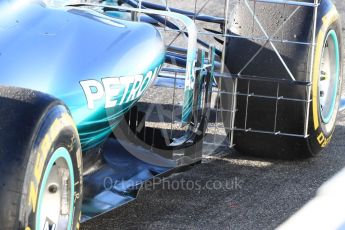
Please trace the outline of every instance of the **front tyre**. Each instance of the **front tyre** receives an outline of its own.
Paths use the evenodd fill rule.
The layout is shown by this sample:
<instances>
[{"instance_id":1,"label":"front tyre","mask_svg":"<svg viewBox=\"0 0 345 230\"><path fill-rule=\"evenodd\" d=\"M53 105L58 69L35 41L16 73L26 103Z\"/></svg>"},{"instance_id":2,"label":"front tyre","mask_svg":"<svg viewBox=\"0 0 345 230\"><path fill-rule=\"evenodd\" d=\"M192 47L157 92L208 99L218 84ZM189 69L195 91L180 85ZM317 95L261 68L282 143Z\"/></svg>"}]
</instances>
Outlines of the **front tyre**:
<instances>
[{"instance_id":1,"label":"front tyre","mask_svg":"<svg viewBox=\"0 0 345 230\"><path fill-rule=\"evenodd\" d=\"M54 99L42 94L27 89L7 88L0 88L0 136L0 164L1 168L0 189L0 201L3 206L0 210L0 222L5 229L23 229L27 230L56 229L74 229L79 228L80 211L81 207L82 179L81 149L77 131L72 119L64 105Z\"/></svg>"},{"instance_id":2,"label":"front tyre","mask_svg":"<svg viewBox=\"0 0 345 230\"><path fill-rule=\"evenodd\" d=\"M298 81L304 81L309 78L309 73L313 72L311 96L304 87L285 84L279 84L279 96L287 98L296 98L311 99L309 112L306 118L306 104L282 100L278 102L269 99L241 96L237 96L235 127L248 130L248 132L238 131L234 132L235 149L244 154L259 157L286 159L305 158L315 156L323 150L330 142L335 127L341 94L343 70L342 59L342 31L340 23L340 17L335 7L330 0L322 0L318 9L315 52L313 52L312 46L298 46L280 42L275 44L280 54ZM261 42L248 39L240 39L234 38L228 38L228 46L226 56L226 63L230 73L235 74L241 72L246 63L251 62L241 74L252 76L262 76L281 79L289 79L285 68L269 46L265 47L256 59L250 60L262 46ZM298 10L285 26L284 38L289 41L309 41L312 36L313 22L313 9L304 7ZM243 95L251 94L277 97L277 85L270 82L258 81L249 81L238 79L238 92ZM283 6L270 6L256 11L261 12L258 16L266 27L268 33L273 35L280 25L274 22L283 18ZM252 33L252 29L248 12L245 8L238 7L235 13L234 22L229 29L233 34L244 35ZM224 125L229 133L230 122L232 98L231 94L221 94L221 103ZM274 132L289 134L304 134L306 119L308 123L308 137L303 138L292 135L273 135L264 132ZM232 92L231 83L224 79L220 90L227 92ZM249 130L259 130L263 132L253 132Z\"/></svg>"},{"instance_id":3,"label":"front tyre","mask_svg":"<svg viewBox=\"0 0 345 230\"><path fill-rule=\"evenodd\" d=\"M328 25L325 23L318 33L317 44L315 51L314 70L312 94L312 105L310 121L310 136L308 139L310 154L312 156L322 151L330 142L335 128L338 109L341 97L342 81L342 58L341 51L342 47L341 40L341 27L338 19Z\"/></svg>"}]
</instances>

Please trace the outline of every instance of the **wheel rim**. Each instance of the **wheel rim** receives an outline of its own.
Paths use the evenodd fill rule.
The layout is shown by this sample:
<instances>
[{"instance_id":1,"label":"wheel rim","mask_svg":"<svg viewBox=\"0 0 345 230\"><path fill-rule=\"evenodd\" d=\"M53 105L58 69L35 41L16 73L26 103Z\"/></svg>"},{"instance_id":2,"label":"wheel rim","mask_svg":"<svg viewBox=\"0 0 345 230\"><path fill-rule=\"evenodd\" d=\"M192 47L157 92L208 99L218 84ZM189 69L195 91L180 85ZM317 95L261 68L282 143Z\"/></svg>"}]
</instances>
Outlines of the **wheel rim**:
<instances>
[{"instance_id":1,"label":"wheel rim","mask_svg":"<svg viewBox=\"0 0 345 230\"><path fill-rule=\"evenodd\" d=\"M327 124L331 121L334 113L337 95L338 88L339 74L339 46L337 36L335 31L331 30L328 34L324 43L322 56L321 63L320 75L319 84L319 102L321 114L322 121Z\"/></svg>"},{"instance_id":2,"label":"wheel rim","mask_svg":"<svg viewBox=\"0 0 345 230\"><path fill-rule=\"evenodd\" d=\"M51 229L66 229L70 230L73 222L73 206L74 184L74 178L72 161L68 152L65 148L60 148L55 151L48 163L43 177L39 194L37 214L36 215L36 230ZM48 224L50 228L46 228Z\"/></svg>"}]
</instances>

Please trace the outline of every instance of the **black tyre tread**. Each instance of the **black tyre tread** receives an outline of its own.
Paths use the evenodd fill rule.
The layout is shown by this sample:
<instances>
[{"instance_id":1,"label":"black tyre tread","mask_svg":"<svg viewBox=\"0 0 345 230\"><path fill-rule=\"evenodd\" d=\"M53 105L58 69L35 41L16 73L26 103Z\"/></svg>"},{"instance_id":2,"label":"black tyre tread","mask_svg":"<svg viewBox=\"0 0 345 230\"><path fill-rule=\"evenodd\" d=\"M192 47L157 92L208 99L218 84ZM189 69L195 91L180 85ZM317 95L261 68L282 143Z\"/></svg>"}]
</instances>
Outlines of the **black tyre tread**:
<instances>
[{"instance_id":1,"label":"black tyre tread","mask_svg":"<svg viewBox=\"0 0 345 230\"><path fill-rule=\"evenodd\" d=\"M32 138L36 133L40 123L47 111L54 106L61 104L56 99L44 94L30 90L11 87L0 87L0 167L1 171L0 184L0 202L4 208L0 208L0 222L3 229L20 229L18 221L19 215L18 205L21 201L23 181L30 153L24 150L29 150L32 143Z\"/></svg>"},{"instance_id":2,"label":"black tyre tread","mask_svg":"<svg viewBox=\"0 0 345 230\"><path fill-rule=\"evenodd\" d=\"M234 134L235 149L244 154L261 157L284 159L296 159L309 157L315 155L315 152L310 148L308 139L296 137L282 136L239 131ZM247 97L238 95L235 127L242 128L250 128L258 130L273 131L274 123L275 101L271 100L249 98L248 111L247 127L245 127L246 109L246 103ZM261 46L263 42L244 39L228 38L228 49L226 55L226 63L229 70L232 74L237 74L252 56ZM307 46L293 46L280 43L276 43L277 48L297 80L306 81L309 71L309 64L311 49ZM247 75L289 79L289 76L270 46L267 46L254 61L242 74ZM286 103L279 107L277 117L276 130L287 133L303 134L305 109L303 104L299 105L295 103ZM311 36L312 21L313 15L312 9L304 7L300 9L285 27L285 34L284 38L290 40L302 40L309 41ZM256 27L252 28L253 22L245 7L237 7L234 16L234 20L229 29L233 34L240 35L247 35L252 33L258 37L261 31ZM279 24L274 24L283 17L282 13L282 9L275 5L266 4L257 6L258 17L268 32L268 34L272 34L278 28ZM251 93L276 97L277 83L252 81L250 87ZM301 86L284 85L280 84L280 96L304 99L306 99L306 92L305 88ZM227 110L230 110L231 98L224 93L221 97L221 106ZM238 92L246 94L247 92L248 80L238 80ZM225 127L230 127L229 120L230 114L227 112L223 112L223 119ZM224 80L221 83L222 90L227 91L231 90L230 83ZM295 8L290 8L291 13ZM280 38L278 33L276 39Z\"/></svg>"}]
</instances>

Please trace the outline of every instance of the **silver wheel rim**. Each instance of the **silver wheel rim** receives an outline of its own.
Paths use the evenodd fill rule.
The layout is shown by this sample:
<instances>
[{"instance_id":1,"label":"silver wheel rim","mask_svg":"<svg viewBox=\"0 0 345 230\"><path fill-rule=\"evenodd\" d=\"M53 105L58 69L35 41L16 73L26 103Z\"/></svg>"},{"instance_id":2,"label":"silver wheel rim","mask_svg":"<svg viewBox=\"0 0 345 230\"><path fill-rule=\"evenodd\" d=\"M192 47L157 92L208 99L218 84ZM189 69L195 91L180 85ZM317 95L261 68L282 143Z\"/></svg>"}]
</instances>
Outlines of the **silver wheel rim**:
<instances>
[{"instance_id":1,"label":"silver wheel rim","mask_svg":"<svg viewBox=\"0 0 345 230\"><path fill-rule=\"evenodd\" d=\"M319 84L319 97L320 111L323 123L329 123L334 113L335 105L337 94L338 87L339 69L339 50L337 38L335 31L331 30L328 34L325 42L323 47L323 51L321 60L321 64Z\"/></svg>"},{"instance_id":2,"label":"silver wheel rim","mask_svg":"<svg viewBox=\"0 0 345 230\"><path fill-rule=\"evenodd\" d=\"M74 175L70 173L73 171L71 163L71 159L64 156L54 158L54 153L52 158L49 162L46 170L44 174L40 190L36 220L36 229L40 230L49 229L71 229L73 214L73 195L74 191L73 187L74 181ZM68 154L67 150L61 148L55 152L59 153L64 152L66 156Z\"/></svg>"}]
</instances>

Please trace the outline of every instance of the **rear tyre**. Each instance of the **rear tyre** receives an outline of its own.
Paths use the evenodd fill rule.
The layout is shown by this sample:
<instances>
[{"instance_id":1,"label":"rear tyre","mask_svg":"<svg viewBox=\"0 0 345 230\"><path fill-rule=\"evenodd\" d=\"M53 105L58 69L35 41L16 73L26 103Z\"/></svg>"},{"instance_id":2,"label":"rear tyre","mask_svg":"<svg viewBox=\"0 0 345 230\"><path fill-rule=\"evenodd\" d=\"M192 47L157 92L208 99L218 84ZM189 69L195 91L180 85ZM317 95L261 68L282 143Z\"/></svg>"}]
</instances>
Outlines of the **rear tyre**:
<instances>
[{"instance_id":1,"label":"rear tyre","mask_svg":"<svg viewBox=\"0 0 345 230\"><path fill-rule=\"evenodd\" d=\"M317 41L313 65L311 59L312 49L307 46L276 43L277 49L287 64L297 80L306 81L310 71L309 67L313 66L313 73L312 102L310 106L309 123L309 136L305 138L251 132L235 131L234 136L235 147L239 152L249 155L263 157L285 159L303 158L315 156L329 144L334 130L340 101L343 68L342 63L342 36L339 16L333 5L327 13L319 12L319 24L316 35ZM275 125L277 130L286 133L303 134L305 115L305 103L284 101L278 101L277 117L275 119L276 99L249 98L247 102L247 96L238 96L235 127L242 128L251 128L255 130L273 131ZM246 75L272 77L289 79L287 72L271 48L266 47L242 73ZM233 39L228 40L228 49L226 55L227 67L231 73L237 74L257 51L261 47L262 43L244 39ZM301 8L285 27L285 40L308 41L311 36L312 20L313 15L312 10ZM276 97L277 93L277 83L256 81L238 80L238 92L247 94L249 86L251 93ZM235 26L230 28L231 32L240 35L251 33L253 22L249 23L250 18L246 9L238 8L234 16ZM277 27L274 23L282 17L282 10L275 6L267 8L258 16L263 23L269 34L273 34ZM305 99L307 94L306 86L294 86L286 84L280 84L279 95L285 97ZM231 109L231 95L221 94L221 107L225 110ZM224 91L232 91L231 84L228 80L223 80L220 87ZM230 127L230 112L222 112L225 127ZM323 0L321 4L332 4L327 0ZM321 5L320 9L328 8Z\"/></svg>"},{"instance_id":2,"label":"rear tyre","mask_svg":"<svg viewBox=\"0 0 345 230\"><path fill-rule=\"evenodd\" d=\"M79 227L79 222L81 205L82 179L81 150L77 131L72 119L64 105L60 102L46 95L34 91L15 88L0 87L0 168L1 172L0 183L0 203L4 206L0 210L0 222L3 229L24 229L28 230L55 229L75 229Z\"/></svg>"}]
</instances>

